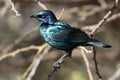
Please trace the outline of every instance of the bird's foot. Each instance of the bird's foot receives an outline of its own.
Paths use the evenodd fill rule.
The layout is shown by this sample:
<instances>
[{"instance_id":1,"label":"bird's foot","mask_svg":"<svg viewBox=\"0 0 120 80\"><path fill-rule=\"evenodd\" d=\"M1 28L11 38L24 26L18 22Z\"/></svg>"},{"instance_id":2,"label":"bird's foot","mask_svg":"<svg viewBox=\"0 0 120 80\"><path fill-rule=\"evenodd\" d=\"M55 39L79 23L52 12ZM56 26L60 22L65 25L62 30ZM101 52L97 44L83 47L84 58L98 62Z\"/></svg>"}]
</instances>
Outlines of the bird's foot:
<instances>
[{"instance_id":1,"label":"bird's foot","mask_svg":"<svg viewBox=\"0 0 120 80\"><path fill-rule=\"evenodd\" d=\"M48 80L52 79L51 78L58 69L60 69L60 66L63 61L64 61L65 57L69 56L71 56L67 53L63 55L58 61L53 64L53 69L51 73L50 74L49 76L48 74Z\"/></svg>"},{"instance_id":2,"label":"bird's foot","mask_svg":"<svg viewBox=\"0 0 120 80\"><path fill-rule=\"evenodd\" d=\"M63 61L64 61L65 57L69 56L70 57L72 55L67 53L63 55L58 61L53 64L53 68L57 69L55 70L60 69L60 66Z\"/></svg>"},{"instance_id":3,"label":"bird's foot","mask_svg":"<svg viewBox=\"0 0 120 80\"><path fill-rule=\"evenodd\" d=\"M48 74L48 80L50 80L54 73L59 69L60 69L60 64L61 64L59 60L53 64L53 69L51 73L50 74L49 76Z\"/></svg>"},{"instance_id":4,"label":"bird's foot","mask_svg":"<svg viewBox=\"0 0 120 80\"><path fill-rule=\"evenodd\" d=\"M53 64L53 68L57 69L55 70L60 69L60 64L62 64L58 61Z\"/></svg>"}]
</instances>

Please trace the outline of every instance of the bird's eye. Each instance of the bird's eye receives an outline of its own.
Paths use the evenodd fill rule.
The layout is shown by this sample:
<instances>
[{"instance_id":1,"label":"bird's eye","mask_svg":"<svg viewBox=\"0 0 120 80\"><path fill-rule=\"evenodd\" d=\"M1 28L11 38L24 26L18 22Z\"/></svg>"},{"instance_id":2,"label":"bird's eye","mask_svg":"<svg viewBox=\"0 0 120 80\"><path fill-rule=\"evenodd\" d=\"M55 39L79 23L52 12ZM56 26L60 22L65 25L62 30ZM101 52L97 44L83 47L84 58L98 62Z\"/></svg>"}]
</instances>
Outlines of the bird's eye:
<instances>
[{"instance_id":1,"label":"bird's eye","mask_svg":"<svg viewBox=\"0 0 120 80\"><path fill-rule=\"evenodd\" d=\"M41 18L45 18L45 16L43 15L37 15L37 17Z\"/></svg>"}]
</instances>

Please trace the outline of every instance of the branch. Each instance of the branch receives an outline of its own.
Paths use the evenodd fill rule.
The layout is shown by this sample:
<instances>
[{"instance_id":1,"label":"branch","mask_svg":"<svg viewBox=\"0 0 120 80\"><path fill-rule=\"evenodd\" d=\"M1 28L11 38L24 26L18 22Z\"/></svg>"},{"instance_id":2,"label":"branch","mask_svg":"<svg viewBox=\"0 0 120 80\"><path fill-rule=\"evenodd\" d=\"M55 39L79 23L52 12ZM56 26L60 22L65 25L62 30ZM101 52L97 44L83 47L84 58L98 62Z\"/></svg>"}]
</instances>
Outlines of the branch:
<instances>
[{"instance_id":1,"label":"branch","mask_svg":"<svg viewBox=\"0 0 120 80\"><path fill-rule=\"evenodd\" d=\"M91 35L94 35L97 31L107 20L112 14L115 9L117 9L119 0L115 0L115 4L113 6L103 18L103 19L99 21L99 22L93 30L92 29Z\"/></svg>"},{"instance_id":2,"label":"branch","mask_svg":"<svg viewBox=\"0 0 120 80\"><path fill-rule=\"evenodd\" d=\"M8 0L4 0L4 4L5 2L4 6L0 9L0 19L2 19L7 13L10 9L10 5L8 4Z\"/></svg>"},{"instance_id":3,"label":"branch","mask_svg":"<svg viewBox=\"0 0 120 80\"><path fill-rule=\"evenodd\" d=\"M93 58L95 66L96 73L98 76L99 80L103 79L102 78L101 74L99 72L98 65L96 57L97 52L96 51L95 47L93 47Z\"/></svg>"},{"instance_id":4,"label":"branch","mask_svg":"<svg viewBox=\"0 0 120 80\"><path fill-rule=\"evenodd\" d=\"M31 64L22 76L22 79L29 80L31 80L35 73L40 63L44 58L47 53L48 55L48 51L52 48L46 44L43 45L45 46L41 49L39 49L33 60L33 62ZM42 53L42 54L41 55L41 53Z\"/></svg>"},{"instance_id":5,"label":"branch","mask_svg":"<svg viewBox=\"0 0 120 80\"><path fill-rule=\"evenodd\" d=\"M117 19L118 18L120 18L120 13L117 13L108 18L106 22L110 22Z\"/></svg>"},{"instance_id":6,"label":"branch","mask_svg":"<svg viewBox=\"0 0 120 80\"><path fill-rule=\"evenodd\" d=\"M98 0L98 1L100 4L102 8L107 8L107 5L105 1L103 0Z\"/></svg>"},{"instance_id":7,"label":"branch","mask_svg":"<svg viewBox=\"0 0 120 80\"><path fill-rule=\"evenodd\" d=\"M89 76L89 80L93 80L93 76L90 68L90 64L87 58L85 51L84 52L85 49L80 50L83 51L81 53L83 57L83 59L85 63L87 71Z\"/></svg>"},{"instance_id":8,"label":"branch","mask_svg":"<svg viewBox=\"0 0 120 80\"><path fill-rule=\"evenodd\" d=\"M20 14L19 14L17 10L15 8L14 3L10 0L8 0L12 7L12 11L15 12L15 17L22 15Z\"/></svg>"},{"instance_id":9,"label":"branch","mask_svg":"<svg viewBox=\"0 0 120 80\"><path fill-rule=\"evenodd\" d=\"M21 53L27 51L34 49L37 50L42 49L47 45L45 44L41 46L33 46L33 45L19 49L18 49L14 51L1 56L0 59L0 61L10 57L12 57L16 56L16 55Z\"/></svg>"},{"instance_id":10,"label":"branch","mask_svg":"<svg viewBox=\"0 0 120 80\"><path fill-rule=\"evenodd\" d=\"M2 54L3 54L7 53L11 50L18 44L24 40L24 38L25 38L31 34L32 33L38 30L39 28L40 27L36 27L34 28L28 32L18 38L14 41L15 42L9 45L5 48L3 49ZM39 6L46 10L47 8L45 5L38 0L34 0L38 3ZM10 1L12 0L9 0L12 6L13 6L13 11L14 9L16 13L17 9L16 11L12 2Z\"/></svg>"},{"instance_id":11,"label":"branch","mask_svg":"<svg viewBox=\"0 0 120 80\"><path fill-rule=\"evenodd\" d=\"M112 14L115 9L117 9L119 0L115 0L115 4L113 6L103 18L103 19L99 21L99 22L96 26L92 31L90 37L93 38L94 38L94 36L97 31L101 26L102 28L102 26ZM93 58L95 65L96 73L99 79L100 80L102 79L101 75L100 75L97 63L96 56L97 53L96 52L95 47L93 47L93 54L94 54Z\"/></svg>"},{"instance_id":12,"label":"branch","mask_svg":"<svg viewBox=\"0 0 120 80\"><path fill-rule=\"evenodd\" d=\"M82 31L86 31L87 34L90 35L92 30L95 29L95 28L97 24L93 24L95 25L90 25L84 26L80 28ZM117 14L114 14L108 18L107 19L105 23L108 23L113 21L117 19L118 18L120 18L120 13L115 13Z\"/></svg>"},{"instance_id":13,"label":"branch","mask_svg":"<svg viewBox=\"0 0 120 80\"><path fill-rule=\"evenodd\" d=\"M59 20L63 15L65 10L64 7L61 11L60 15L58 17Z\"/></svg>"},{"instance_id":14,"label":"branch","mask_svg":"<svg viewBox=\"0 0 120 80\"><path fill-rule=\"evenodd\" d=\"M48 9L42 2L39 1L41 0L35 0L39 6L45 10L49 10Z\"/></svg>"}]
</instances>

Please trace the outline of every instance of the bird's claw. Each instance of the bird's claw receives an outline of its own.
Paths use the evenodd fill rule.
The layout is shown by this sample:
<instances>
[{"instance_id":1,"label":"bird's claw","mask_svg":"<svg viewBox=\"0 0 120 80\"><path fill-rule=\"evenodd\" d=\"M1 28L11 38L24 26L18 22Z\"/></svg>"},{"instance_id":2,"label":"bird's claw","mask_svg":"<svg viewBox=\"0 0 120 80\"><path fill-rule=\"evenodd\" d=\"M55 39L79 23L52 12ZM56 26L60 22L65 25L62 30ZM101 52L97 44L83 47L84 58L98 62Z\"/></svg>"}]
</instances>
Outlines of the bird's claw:
<instances>
[{"instance_id":1,"label":"bird's claw","mask_svg":"<svg viewBox=\"0 0 120 80\"><path fill-rule=\"evenodd\" d=\"M55 70L60 69L60 63L59 62L55 62L53 65L53 68L57 69Z\"/></svg>"}]
</instances>

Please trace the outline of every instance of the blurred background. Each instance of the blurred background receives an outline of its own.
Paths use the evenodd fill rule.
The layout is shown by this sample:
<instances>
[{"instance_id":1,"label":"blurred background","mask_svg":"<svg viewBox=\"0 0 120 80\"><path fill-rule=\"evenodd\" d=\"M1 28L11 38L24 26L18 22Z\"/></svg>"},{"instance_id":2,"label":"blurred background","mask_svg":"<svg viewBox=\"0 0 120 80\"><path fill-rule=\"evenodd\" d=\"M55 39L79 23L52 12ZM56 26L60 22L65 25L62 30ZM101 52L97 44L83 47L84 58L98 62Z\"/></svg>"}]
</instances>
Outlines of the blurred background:
<instances>
[{"instance_id":1,"label":"blurred background","mask_svg":"<svg viewBox=\"0 0 120 80\"><path fill-rule=\"evenodd\" d=\"M15 8L21 16L15 17L15 12L11 10L11 5L8 0L0 0L0 56L4 55L17 49L18 49L32 45L41 46L44 42L39 33L39 29L38 29L25 37L18 45L17 43L17 39L35 28L39 25L38 21L35 20L28 17L43 9L33 0L12 0L15 6ZM114 0L40 0L46 7L54 12L57 17L60 15L62 9L64 8L65 11L60 19L63 20L69 24L74 27L79 28L89 25L93 25L98 23L108 11L112 6L114 4ZM103 80L110 80L110 78L116 73L114 72L118 72L117 75L120 75L120 25L119 27L120 21L120 16L119 16L112 20L112 21L108 22L101 27L95 36L97 39L108 44L112 45L112 48L108 49L105 49L96 47L97 51L97 58L99 70L103 78ZM29 50L31 51L26 51L19 54L13 57L7 58L3 60L0 61L0 80L21 80L21 77L32 62L34 57L36 54L36 50ZM88 73L87 74L85 63L80 53L80 50L76 49L74 50L73 51L72 58L66 58L65 62L61 65L61 69L56 72L52 79L53 80L89 80ZM52 48L47 55L40 64L35 74L32 79L33 80L47 80L48 75L52 69L53 64L59 57L63 55L63 52L59 50ZM93 59L93 54L87 54L90 64L94 80L97 80L97 76L95 72L95 69ZM119 8L113 13L116 14L120 13L120 8ZM10 47L9 51L6 50L9 45ZM120 77L116 77L118 78L114 80L120 80Z\"/></svg>"}]
</instances>

